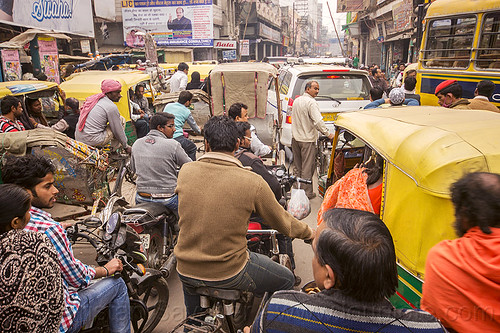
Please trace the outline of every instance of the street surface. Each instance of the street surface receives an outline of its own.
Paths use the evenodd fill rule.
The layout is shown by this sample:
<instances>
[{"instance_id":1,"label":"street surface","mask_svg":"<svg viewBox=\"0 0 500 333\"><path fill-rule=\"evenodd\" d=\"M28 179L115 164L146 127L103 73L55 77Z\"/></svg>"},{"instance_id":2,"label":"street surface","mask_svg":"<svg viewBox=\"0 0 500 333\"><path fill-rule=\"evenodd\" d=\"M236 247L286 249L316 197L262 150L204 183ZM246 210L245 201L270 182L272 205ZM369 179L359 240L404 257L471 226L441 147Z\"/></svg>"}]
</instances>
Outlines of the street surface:
<instances>
[{"instance_id":1,"label":"street surface","mask_svg":"<svg viewBox=\"0 0 500 333\"><path fill-rule=\"evenodd\" d=\"M170 331L180 322L186 317L183 298L182 286L177 274L175 273L167 279L170 294L169 303L164 315L157 327L153 332L157 333ZM310 245L296 239L293 244L295 254L296 268L295 274L302 278L302 282L298 289L299 289L306 283L313 280L311 264L313 253ZM89 244L75 244L73 248L75 256L83 262L89 264L95 265L95 251ZM316 216L323 198L318 197L311 200L311 214L303 220L312 228L316 228ZM133 203L135 196L135 186L124 181L122 192L128 202ZM73 206L59 205L49 211L55 216L63 210Z\"/></svg>"}]
</instances>

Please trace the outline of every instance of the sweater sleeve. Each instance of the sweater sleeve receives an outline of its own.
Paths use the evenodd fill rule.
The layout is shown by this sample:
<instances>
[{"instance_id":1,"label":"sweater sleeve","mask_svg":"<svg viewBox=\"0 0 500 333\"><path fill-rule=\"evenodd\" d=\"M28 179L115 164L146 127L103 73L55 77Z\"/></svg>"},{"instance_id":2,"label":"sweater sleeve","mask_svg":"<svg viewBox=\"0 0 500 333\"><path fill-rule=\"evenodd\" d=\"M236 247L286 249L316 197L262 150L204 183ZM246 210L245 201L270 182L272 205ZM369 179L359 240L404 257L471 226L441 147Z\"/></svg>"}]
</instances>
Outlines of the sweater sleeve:
<instances>
[{"instance_id":1,"label":"sweater sleeve","mask_svg":"<svg viewBox=\"0 0 500 333\"><path fill-rule=\"evenodd\" d=\"M277 230L281 233L292 238L309 239L312 237L313 233L312 229L305 223L298 220L286 211L284 209L275 198L273 193L265 181L259 177L259 181L255 206L256 211L264 220L267 225Z\"/></svg>"},{"instance_id":2,"label":"sweater sleeve","mask_svg":"<svg viewBox=\"0 0 500 333\"><path fill-rule=\"evenodd\" d=\"M310 102L309 115L312 121L315 128L324 135L327 136L330 134L323 120L318 103L313 100Z\"/></svg>"},{"instance_id":3,"label":"sweater sleeve","mask_svg":"<svg viewBox=\"0 0 500 333\"><path fill-rule=\"evenodd\" d=\"M114 108L108 112L108 120L110 128L113 133L114 137L120 142L123 147L127 147L127 138L125 134L124 130L121 124L120 115L117 108Z\"/></svg>"}]
</instances>

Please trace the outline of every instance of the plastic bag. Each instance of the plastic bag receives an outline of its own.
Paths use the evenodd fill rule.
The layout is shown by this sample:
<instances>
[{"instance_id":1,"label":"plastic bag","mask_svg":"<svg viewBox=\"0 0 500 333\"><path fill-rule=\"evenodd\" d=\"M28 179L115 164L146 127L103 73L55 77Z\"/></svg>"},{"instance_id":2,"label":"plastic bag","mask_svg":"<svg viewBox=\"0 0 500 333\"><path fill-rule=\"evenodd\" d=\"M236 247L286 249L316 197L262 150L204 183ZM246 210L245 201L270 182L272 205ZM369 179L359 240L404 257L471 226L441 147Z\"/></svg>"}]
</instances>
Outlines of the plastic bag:
<instances>
[{"instance_id":1,"label":"plastic bag","mask_svg":"<svg viewBox=\"0 0 500 333\"><path fill-rule=\"evenodd\" d=\"M299 220L303 219L309 215L311 211L310 202L304 190L299 188L300 189L291 189L291 198L288 204L287 211L293 216Z\"/></svg>"}]
</instances>

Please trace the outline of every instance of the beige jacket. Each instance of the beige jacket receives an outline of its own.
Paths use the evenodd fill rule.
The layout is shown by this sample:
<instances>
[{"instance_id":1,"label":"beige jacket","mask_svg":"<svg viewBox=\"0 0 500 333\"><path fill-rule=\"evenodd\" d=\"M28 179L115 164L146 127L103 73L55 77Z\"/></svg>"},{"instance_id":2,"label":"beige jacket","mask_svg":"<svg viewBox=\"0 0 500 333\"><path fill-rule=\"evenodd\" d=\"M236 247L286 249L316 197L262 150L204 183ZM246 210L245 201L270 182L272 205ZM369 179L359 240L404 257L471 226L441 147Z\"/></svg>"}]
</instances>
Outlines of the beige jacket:
<instances>
[{"instance_id":1,"label":"beige jacket","mask_svg":"<svg viewBox=\"0 0 500 333\"><path fill-rule=\"evenodd\" d=\"M296 141L303 142L316 142L318 135L318 131L327 136L330 134L324 122L323 121L319 106L317 102L312 96L305 92L305 93L294 101L292 109L292 136Z\"/></svg>"},{"instance_id":2,"label":"beige jacket","mask_svg":"<svg viewBox=\"0 0 500 333\"><path fill-rule=\"evenodd\" d=\"M284 234L294 238L308 239L312 237L312 230L308 225L294 218L281 207L270 188L261 176L245 168L238 159L222 153L208 152L197 161L184 164L179 173L176 191L179 201L180 231L178 241L174 251L177 258L177 270L182 275L200 280L219 281L233 277L243 269L249 258L247 250L246 235L250 215L254 211L263 218L266 224Z\"/></svg>"},{"instance_id":3,"label":"beige jacket","mask_svg":"<svg viewBox=\"0 0 500 333\"><path fill-rule=\"evenodd\" d=\"M470 109L485 110L496 112L500 112L500 110L495 105L490 102L489 101L487 97L483 96L477 96L473 99L469 99L470 104L469 105Z\"/></svg>"}]
</instances>

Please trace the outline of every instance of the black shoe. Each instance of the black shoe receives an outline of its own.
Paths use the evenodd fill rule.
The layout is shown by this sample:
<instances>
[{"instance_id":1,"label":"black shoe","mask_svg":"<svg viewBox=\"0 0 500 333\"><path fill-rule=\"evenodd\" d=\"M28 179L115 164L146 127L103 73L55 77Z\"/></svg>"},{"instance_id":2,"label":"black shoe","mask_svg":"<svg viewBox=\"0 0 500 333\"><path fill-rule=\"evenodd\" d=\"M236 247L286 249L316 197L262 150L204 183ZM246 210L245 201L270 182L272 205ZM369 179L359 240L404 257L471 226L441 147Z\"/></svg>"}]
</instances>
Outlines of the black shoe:
<instances>
[{"instance_id":1,"label":"black shoe","mask_svg":"<svg viewBox=\"0 0 500 333\"><path fill-rule=\"evenodd\" d=\"M295 280L294 286L296 287L296 286L300 285L302 281L300 277L294 274Z\"/></svg>"},{"instance_id":2,"label":"black shoe","mask_svg":"<svg viewBox=\"0 0 500 333\"><path fill-rule=\"evenodd\" d=\"M317 196L316 193L311 193L313 194L307 195L308 197L308 199L313 199Z\"/></svg>"}]
</instances>

